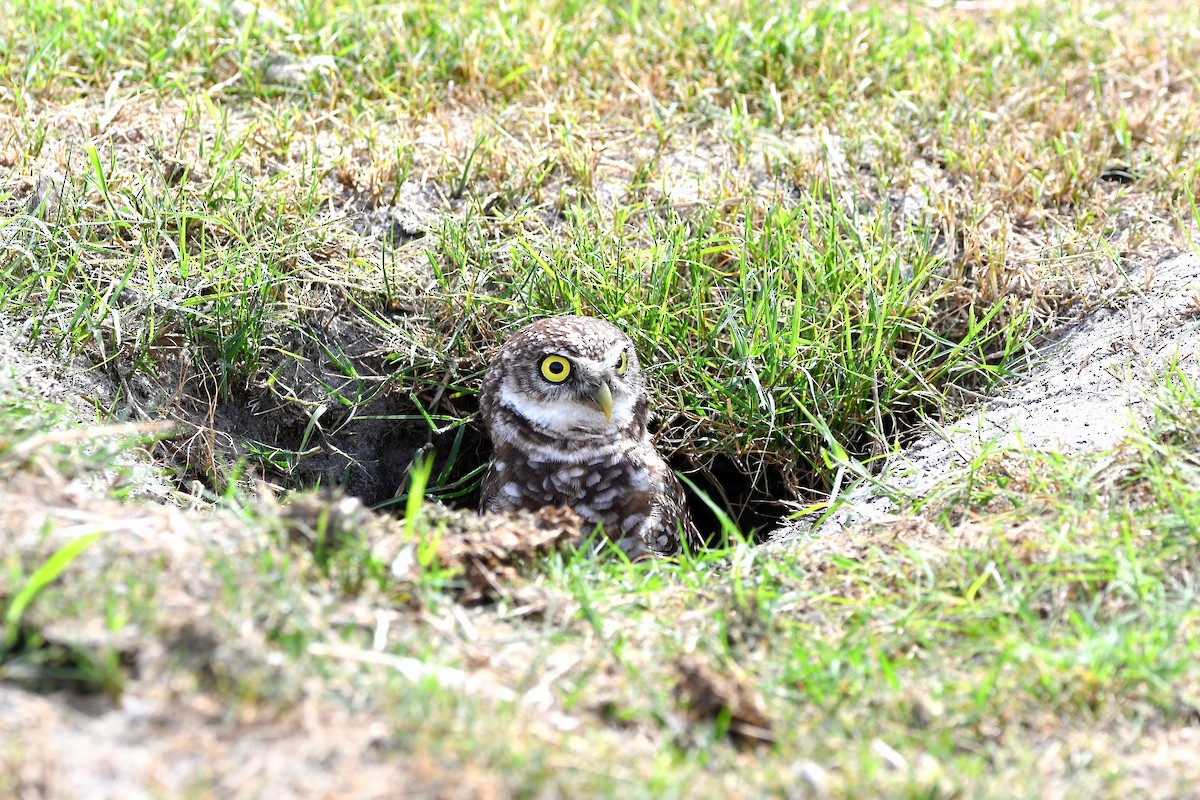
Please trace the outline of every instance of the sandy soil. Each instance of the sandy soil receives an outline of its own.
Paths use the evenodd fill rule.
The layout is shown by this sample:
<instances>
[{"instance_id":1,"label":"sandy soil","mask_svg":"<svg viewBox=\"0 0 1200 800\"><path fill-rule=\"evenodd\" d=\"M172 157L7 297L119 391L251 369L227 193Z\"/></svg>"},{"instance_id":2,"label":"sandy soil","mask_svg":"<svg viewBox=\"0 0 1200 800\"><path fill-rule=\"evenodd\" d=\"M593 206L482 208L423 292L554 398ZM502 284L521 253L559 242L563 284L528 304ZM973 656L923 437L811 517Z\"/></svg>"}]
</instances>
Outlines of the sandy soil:
<instances>
[{"instance_id":1,"label":"sandy soil","mask_svg":"<svg viewBox=\"0 0 1200 800\"><path fill-rule=\"evenodd\" d=\"M879 480L916 499L960 470L985 449L997 451L1018 445L1066 454L1101 451L1119 444L1132 428L1145 424L1156 381L1173 363L1194 379L1200 372L1200 257L1184 253L1129 274L1127 285L1089 315L1056 331L1032 358L1026 375L981 402L978 409L945 428L932 422L913 444L888 460ZM772 539L777 542L835 534L860 521L888 521L900 510L893 499L868 484L843 495L844 506L819 525L804 521L781 528Z\"/></svg>"}]
</instances>

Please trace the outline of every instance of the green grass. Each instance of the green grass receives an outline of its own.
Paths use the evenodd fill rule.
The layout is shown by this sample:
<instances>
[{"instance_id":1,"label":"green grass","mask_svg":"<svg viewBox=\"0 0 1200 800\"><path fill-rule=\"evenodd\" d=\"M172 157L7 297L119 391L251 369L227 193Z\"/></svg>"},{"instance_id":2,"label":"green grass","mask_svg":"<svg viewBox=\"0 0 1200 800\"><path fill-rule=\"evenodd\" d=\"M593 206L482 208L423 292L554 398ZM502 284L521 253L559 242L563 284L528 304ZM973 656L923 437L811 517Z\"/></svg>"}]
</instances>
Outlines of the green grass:
<instances>
[{"instance_id":1,"label":"green grass","mask_svg":"<svg viewBox=\"0 0 1200 800\"><path fill-rule=\"evenodd\" d=\"M864 457L870 443L883 448L918 411L931 412L948 382L984 386L1001 375L1032 333L1024 315L998 322L1001 305L979 312L953 340L946 338L936 312L950 300L936 273L942 262L928 255L928 240L905 244L890 232L886 216L846 218L840 206L812 203L758 213L750 206L728 219L714 211L647 224L645 231L620 211L611 222L582 212L570 219L562 238L544 251L521 235L496 254L485 241L456 231L448 235L454 269L440 272L441 290L458 303L463 279L505 287L495 294L469 294L471 324L491 329L497 319L514 318L513 329L530 317L563 313L587 314L613 320L630 332L650 366L674 435L665 436L669 449L692 449L699 463L715 454L730 455L755 470L773 467L786 473L783 490L796 495L824 471L822 447L842 447Z\"/></svg>"},{"instance_id":2,"label":"green grass","mask_svg":"<svg viewBox=\"0 0 1200 800\"><path fill-rule=\"evenodd\" d=\"M268 8L242 19L232 6L175 3L161 19L136 3L67 5L25 2L6 15L10 44L0 72L16 127L5 151L12 207L17 179L56 158L62 206L44 221L15 213L5 218L0 309L31 322L30 335L153 375L186 351L192 416L224 397L284 408L302 431L318 406L339 407L342 418L374 413L379 371L328 329L327 316L351 303L366 350L391 351L392 385L413 397L400 416L425 414L452 426L462 413L428 404L472 388L496 339L530 317L569 309L607 315L627 325L654 366L666 446L694 469L732 462L756 496L810 497L832 481L822 448L864 457L887 449L915 416L940 406L947 385L989 386L1043 323L1107 286L1120 259L1139 250L1193 180L1191 82L1181 81L1156 98L1108 55L1118 43L1173 64L1190 64L1189 39L1156 39L1162 19L1064 5L980 17L936 15L917 6L845 8L714 4L698 16L675 4L494 10L487 5L388 7L325 3ZM25 100L29 92L58 105L95 96L115 85L119 91L98 114L108 127L79 149L43 124ZM428 237L396 248L356 232L381 223L407 183L444 211ZM273 440L248 436L232 448L292 477L313 443L309 432ZM298 84L271 82L270 60L332 55L338 68ZM444 495L459 494L476 461L445 472ZM1098 180L1118 166L1138 179L1130 189ZM389 313L398 307L433 316L428 323ZM697 182L697 201L675 199L687 182ZM204 453L195 472L213 473L213 455ZM305 364L324 362L324 375L307 374ZM463 118L453 101L479 108Z\"/></svg>"},{"instance_id":3,"label":"green grass","mask_svg":"<svg viewBox=\"0 0 1200 800\"><path fill-rule=\"evenodd\" d=\"M1149 0L1101 6L1057 1L981 11L916 3L464 3L275 2L246 17L234 3L0 2L0 344L88 368L102 420L169 421L174 429L78 427L76 404L42 396L42 374L5 373L0 389L0 491L40 527L3 545L4 681L135 696L152 685L215 701L233 731L244 718L283 720L309 703L382 726L377 750L429 784L504 795L653 796L795 793L801 796L1128 796L1156 743L1190 726L1196 700L1197 389L1181 367L1161 378L1153 425L1111 452L1084 456L991 447L928 495L902 498L901 521L778 549L739 544L659 564L545 555L488 604L462 606L459 578L432 563L420 496L467 503L484 461L473 396L490 353L514 329L544 314L595 313L628 330L650 375L660 448L736 519L745 507L821 506L846 475L865 474L924 418L945 418L1019 368L1039 334L1127 286L1122 275L1172 249L1196 248L1198 13ZM729 714L699 720L675 688L684 652L761 695L776 741L757 745L732 740ZM288 490L343 485L405 519L341 509L319 494L312 521L273 504L256 478ZM191 510L170 524L136 503L150 470ZM397 579L383 553L394 536L423 540L417 583ZM73 502L97 538L68 561ZM1186 771L1163 767L1153 789L1184 792ZM235 793L214 770L188 791ZM407 479L428 452L427 484Z\"/></svg>"}]
</instances>

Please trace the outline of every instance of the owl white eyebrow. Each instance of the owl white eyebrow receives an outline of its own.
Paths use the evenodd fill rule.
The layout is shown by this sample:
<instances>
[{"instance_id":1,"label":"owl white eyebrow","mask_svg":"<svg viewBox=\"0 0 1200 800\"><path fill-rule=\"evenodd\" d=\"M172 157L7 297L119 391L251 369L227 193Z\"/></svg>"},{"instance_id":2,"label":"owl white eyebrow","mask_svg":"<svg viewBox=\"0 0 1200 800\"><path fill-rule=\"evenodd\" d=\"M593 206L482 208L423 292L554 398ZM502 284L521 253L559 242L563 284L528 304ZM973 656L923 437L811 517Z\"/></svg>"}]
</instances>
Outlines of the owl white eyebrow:
<instances>
[{"instance_id":1,"label":"owl white eyebrow","mask_svg":"<svg viewBox=\"0 0 1200 800\"><path fill-rule=\"evenodd\" d=\"M618 364L622 355L626 353L628 349L627 346L622 344L607 353L605 359L605 363L614 365Z\"/></svg>"}]
</instances>

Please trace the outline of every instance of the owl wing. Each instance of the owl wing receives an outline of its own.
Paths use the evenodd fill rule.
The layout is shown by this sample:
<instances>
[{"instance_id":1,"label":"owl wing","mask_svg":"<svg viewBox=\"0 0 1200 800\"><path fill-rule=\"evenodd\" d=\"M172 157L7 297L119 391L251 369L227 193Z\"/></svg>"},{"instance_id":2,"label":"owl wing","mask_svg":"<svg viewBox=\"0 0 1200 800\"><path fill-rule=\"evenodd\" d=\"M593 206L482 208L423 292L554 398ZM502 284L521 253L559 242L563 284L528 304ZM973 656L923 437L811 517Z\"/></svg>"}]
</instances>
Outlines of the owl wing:
<instances>
[{"instance_id":1,"label":"owl wing","mask_svg":"<svg viewBox=\"0 0 1200 800\"><path fill-rule=\"evenodd\" d=\"M522 468L522 461L512 447L506 444L496 449L491 462L481 484L480 513L492 512L496 513L520 509L535 510L547 504L532 495L528 472Z\"/></svg>"},{"instance_id":2,"label":"owl wing","mask_svg":"<svg viewBox=\"0 0 1200 800\"><path fill-rule=\"evenodd\" d=\"M489 465L481 484L481 491L479 503L479 513L497 513L507 509L500 501L503 496L503 482L499 477L493 463Z\"/></svg>"},{"instance_id":3,"label":"owl wing","mask_svg":"<svg viewBox=\"0 0 1200 800\"><path fill-rule=\"evenodd\" d=\"M702 542L688 511L683 486L672 470L656 455L646 466L651 478L651 491L647 493L648 511L642 523L633 535L623 540L622 545L631 559L650 556L674 555L680 553L684 540L690 549L696 549Z\"/></svg>"},{"instance_id":4,"label":"owl wing","mask_svg":"<svg viewBox=\"0 0 1200 800\"><path fill-rule=\"evenodd\" d=\"M658 502L661 507L661 517L671 537L672 552L677 552L682 549L682 545L685 541L689 549L696 550L703 544L688 509L683 485L674 472L667 468L658 496Z\"/></svg>"}]
</instances>

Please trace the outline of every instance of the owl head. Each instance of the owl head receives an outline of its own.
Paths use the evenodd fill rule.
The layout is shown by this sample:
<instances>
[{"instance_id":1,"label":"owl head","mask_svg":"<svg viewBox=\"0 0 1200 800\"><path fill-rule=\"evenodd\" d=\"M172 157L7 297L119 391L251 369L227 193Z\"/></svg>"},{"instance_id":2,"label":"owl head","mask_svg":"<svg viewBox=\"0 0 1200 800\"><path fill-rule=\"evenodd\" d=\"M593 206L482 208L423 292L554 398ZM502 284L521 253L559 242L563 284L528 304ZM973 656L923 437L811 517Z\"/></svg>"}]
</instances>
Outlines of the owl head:
<instances>
[{"instance_id":1,"label":"owl head","mask_svg":"<svg viewBox=\"0 0 1200 800\"><path fill-rule=\"evenodd\" d=\"M480 397L482 416L491 429L493 438L510 441L538 434L558 440L587 440L645 429L647 402L642 372L631 340L614 325L594 317L562 316L536 321L514 334L503 346L487 371ZM509 430L519 424L522 430Z\"/></svg>"}]
</instances>

